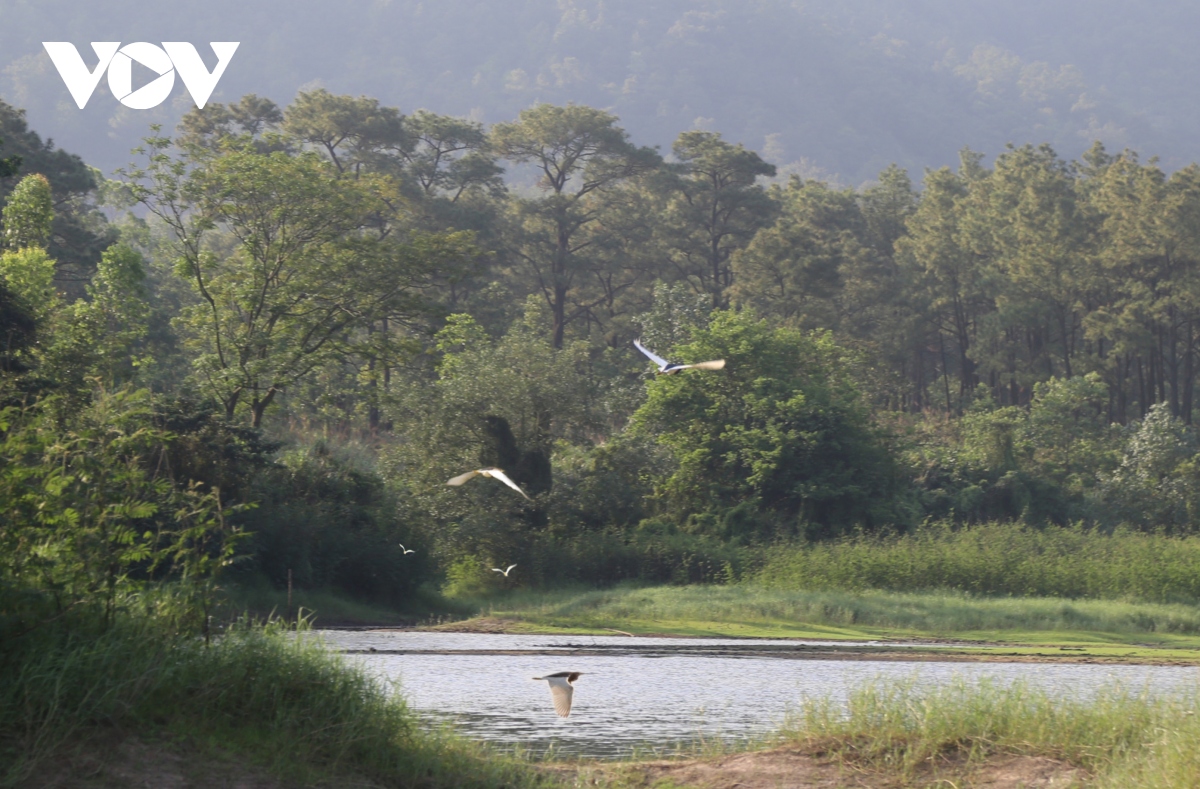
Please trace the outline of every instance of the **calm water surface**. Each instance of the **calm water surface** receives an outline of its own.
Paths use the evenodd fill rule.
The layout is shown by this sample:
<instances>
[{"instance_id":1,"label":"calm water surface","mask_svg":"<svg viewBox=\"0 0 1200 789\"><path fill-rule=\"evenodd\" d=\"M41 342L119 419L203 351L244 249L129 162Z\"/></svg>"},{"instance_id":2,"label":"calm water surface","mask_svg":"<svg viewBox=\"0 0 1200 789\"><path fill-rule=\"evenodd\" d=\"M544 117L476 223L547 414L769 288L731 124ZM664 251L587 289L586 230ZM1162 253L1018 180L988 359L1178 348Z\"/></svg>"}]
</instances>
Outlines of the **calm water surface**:
<instances>
[{"instance_id":1,"label":"calm water surface","mask_svg":"<svg viewBox=\"0 0 1200 789\"><path fill-rule=\"evenodd\" d=\"M971 681L987 677L1004 684L1021 679L1063 696L1086 697L1113 685L1156 693L1182 693L1200 686L1200 669L1189 667L1120 666L1113 665L787 659L787 655L819 642L724 639L666 639L613 637L468 634L391 631L321 631L326 643L382 676L397 680L411 707L432 719L452 721L462 733L506 747L523 747L540 753L550 748L562 755L604 758L627 757L632 753L665 752L712 737L735 740L771 733L805 697L828 697L841 703L853 689L868 681L912 681L930 687L961 678ZM572 714L564 720L554 714L547 685L530 677L568 670L585 672L576 684Z\"/></svg>"}]
</instances>

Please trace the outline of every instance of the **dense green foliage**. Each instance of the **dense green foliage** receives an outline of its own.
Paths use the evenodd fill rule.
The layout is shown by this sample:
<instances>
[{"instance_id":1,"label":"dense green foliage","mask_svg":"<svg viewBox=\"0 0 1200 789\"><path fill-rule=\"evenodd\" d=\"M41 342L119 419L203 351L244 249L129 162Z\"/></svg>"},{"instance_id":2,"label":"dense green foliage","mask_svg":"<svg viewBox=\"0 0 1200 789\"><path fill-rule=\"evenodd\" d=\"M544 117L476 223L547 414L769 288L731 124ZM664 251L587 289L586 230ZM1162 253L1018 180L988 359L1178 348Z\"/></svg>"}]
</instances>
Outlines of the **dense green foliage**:
<instances>
[{"instance_id":1,"label":"dense green foliage","mask_svg":"<svg viewBox=\"0 0 1200 789\"><path fill-rule=\"evenodd\" d=\"M800 179L763 186L773 169L753 151L702 130L679 134L670 163L634 143L611 112L541 104L496 127L315 89L283 108L258 95L189 112L173 138L156 130L106 193L112 204L147 208L99 231L122 240L104 249L83 288L65 289L54 252L56 175L29 174L26 155L3 212L4 394L11 408L9 476L40 490L4 504L59 530L64 567L86 555L76 537L114 524L123 559L79 588L111 618L123 594L190 574L163 559L184 500L208 501L243 554L230 567L244 582L329 590L402 608L441 590L454 594L567 583L711 582L752 575L765 546L791 540L802 546L771 552L771 583L909 589L890 575L852 580L831 569L860 542L877 558L917 543L953 554L1001 526L955 532L956 525L1015 519L1019 536L1078 546L1077 556L1136 538L1107 536L1114 528L1188 536L1197 529L1197 435L1192 425L1200 300L1191 274L1200 246L1200 195L1193 166L1169 176L1127 151L1114 157L1097 144L1080 163L1062 160L1049 147L1009 147L990 168L968 151L959 170L929 171L920 190L894 165L861 191ZM982 593L1193 598L1190 586L1128 587L1118 572L1026 574L1013 552L979 569L944 565L910 570L928 585ZM8 578L14 589L61 596L61 572L23 570L47 561L25 522L7 534L31 558L14 560ZM680 362L724 359L724 368L648 377L633 338ZM79 468L129 469L130 477L86 491L47 448L63 444ZM449 488L446 479L492 465L504 469L529 499L487 478ZM508 191L503 162L537 186ZM950 529L903 535L932 517ZM504 579L490 569L516 563L521 572ZM1084 531L1039 531L1078 522Z\"/></svg>"},{"instance_id":2,"label":"dense green foliage","mask_svg":"<svg viewBox=\"0 0 1200 789\"><path fill-rule=\"evenodd\" d=\"M0 203L7 203L10 195L28 174L38 174L49 184L55 209L52 231L47 238L47 249L62 271L65 279L85 280L96 264L103 249L113 242L114 234L107 228L102 215L96 208L96 191L102 179L77 156L56 147L52 140L44 140L28 127L24 111L15 108L0 98L0 153Z\"/></svg>"},{"instance_id":3,"label":"dense green foliage","mask_svg":"<svg viewBox=\"0 0 1200 789\"><path fill-rule=\"evenodd\" d=\"M896 511L897 487L894 469L882 437L873 430L858 393L844 371L847 355L825 335L810 335L790 328L771 329L750 312L718 314L707 329L694 333L692 342L677 347L680 354L697 359L725 358L728 374L662 376L649 387L646 401L633 416L634 432L653 436L673 453L678 466L659 488L668 510L687 522L689 531L713 532L729 540L801 535L818 538L857 524L871 529L885 523L903 523L903 514Z\"/></svg>"}]
</instances>

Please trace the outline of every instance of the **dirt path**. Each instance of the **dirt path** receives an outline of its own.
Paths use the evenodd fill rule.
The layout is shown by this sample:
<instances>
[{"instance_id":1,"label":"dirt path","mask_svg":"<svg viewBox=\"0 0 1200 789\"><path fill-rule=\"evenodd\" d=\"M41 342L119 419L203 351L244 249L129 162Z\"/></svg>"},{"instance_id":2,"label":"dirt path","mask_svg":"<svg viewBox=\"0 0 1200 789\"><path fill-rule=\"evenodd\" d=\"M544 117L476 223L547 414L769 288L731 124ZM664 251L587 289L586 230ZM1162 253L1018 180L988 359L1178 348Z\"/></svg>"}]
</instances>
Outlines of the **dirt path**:
<instances>
[{"instance_id":1,"label":"dirt path","mask_svg":"<svg viewBox=\"0 0 1200 789\"><path fill-rule=\"evenodd\" d=\"M683 761L659 761L614 765L583 765L576 774L576 785L586 785L606 779L629 789L638 789L665 786L704 789L894 789L917 786L974 787L978 789L1063 789L1077 785L1087 777L1077 768L1046 758L1023 756L998 756L978 764L967 764L950 760L921 771L907 780L897 774L856 768L831 758L819 756L796 747L784 747L766 751L750 752L721 757Z\"/></svg>"},{"instance_id":2,"label":"dirt path","mask_svg":"<svg viewBox=\"0 0 1200 789\"><path fill-rule=\"evenodd\" d=\"M1065 789L1086 780L1087 774L1067 764L1042 757L1000 755L972 765L951 756L908 777L849 764L822 752L817 746L791 746L690 760L663 760L623 763L589 761L567 764L544 764L539 769L561 780L565 786L609 786L621 789L659 789L666 787L697 789L898 789L916 786L946 786L982 789ZM221 755L185 742L147 741L135 735L113 734L89 738L88 743L54 760L17 785L21 789L267 789L298 789L239 759ZM349 779L341 787L382 788L377 784Z\"/></svg>"}]
</instances>

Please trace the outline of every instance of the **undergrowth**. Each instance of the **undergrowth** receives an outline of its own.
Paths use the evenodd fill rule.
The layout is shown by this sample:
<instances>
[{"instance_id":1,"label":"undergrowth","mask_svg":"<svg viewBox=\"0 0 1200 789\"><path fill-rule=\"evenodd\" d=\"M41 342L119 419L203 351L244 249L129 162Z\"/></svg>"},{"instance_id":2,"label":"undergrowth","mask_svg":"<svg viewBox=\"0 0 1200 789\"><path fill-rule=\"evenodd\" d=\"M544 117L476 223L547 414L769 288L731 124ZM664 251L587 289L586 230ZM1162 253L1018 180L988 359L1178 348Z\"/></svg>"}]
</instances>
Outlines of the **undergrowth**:
<instances>
[{"instance_id":1,"label":"undergrowth","mask_svg":"<svg viewBox=\"0 0 1200 789\"><path fill-rule=\"evenodd\" d=\"M172 635L153 619L128 616L102 631L81 623L44 629L5 646L0 657L0 785L17 785L65 750L115 729L196 737L242 756L286 780L306 785L327 781L333 776L351 776L385 786L531 786L541 781L528 766L453 735L420 725L397 691L322 647L315 636L289 634L283 626L241 622L206 646L201 639Z\"/></svg>"}]
</instances>

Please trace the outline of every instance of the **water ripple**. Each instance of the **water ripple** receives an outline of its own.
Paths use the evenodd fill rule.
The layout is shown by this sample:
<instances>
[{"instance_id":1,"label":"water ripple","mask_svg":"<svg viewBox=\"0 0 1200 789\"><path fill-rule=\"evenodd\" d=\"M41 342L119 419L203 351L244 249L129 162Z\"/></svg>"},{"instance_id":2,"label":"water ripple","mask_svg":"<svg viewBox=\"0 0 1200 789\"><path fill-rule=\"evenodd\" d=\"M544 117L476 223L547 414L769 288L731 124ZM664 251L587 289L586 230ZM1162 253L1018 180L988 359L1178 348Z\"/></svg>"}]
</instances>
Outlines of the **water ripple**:
<instances>
[{"instance_id":1,"label":"water ripple","mask_svg":"<svg viewBox=\"0 0 1200 789\"><path fill-rule=\"evenodd\" d=\"M359 632L325 631L320 634L334 648L356 652L350 657L379 675L396 681L413 709L435 721L451 721L462 733L509 748L600 758L629 757L633 752L663 751L713 738L732 740L761 736L776 729L803 698L820 696L843 702L853 688L869 680L909 681L933 687L961 677L970 681L987 677L1002 684L1021 679L1054 693L1086 698L1103 687L1115 685L1158 693L1196 687L1200 671L1195 667L1025 663L834 660L785 660L761 654L761 647L831 644L783 640L630 638L621 636L550 636L379 631ZM581 671L569 719L555 716L546 684L530 678L564 670ZM738 656L738 649L751 650L752 656Z\"/></svg>"}]
</instances>

